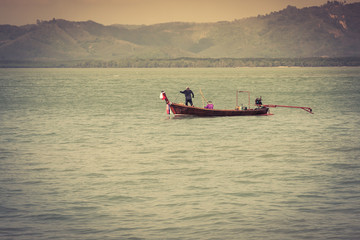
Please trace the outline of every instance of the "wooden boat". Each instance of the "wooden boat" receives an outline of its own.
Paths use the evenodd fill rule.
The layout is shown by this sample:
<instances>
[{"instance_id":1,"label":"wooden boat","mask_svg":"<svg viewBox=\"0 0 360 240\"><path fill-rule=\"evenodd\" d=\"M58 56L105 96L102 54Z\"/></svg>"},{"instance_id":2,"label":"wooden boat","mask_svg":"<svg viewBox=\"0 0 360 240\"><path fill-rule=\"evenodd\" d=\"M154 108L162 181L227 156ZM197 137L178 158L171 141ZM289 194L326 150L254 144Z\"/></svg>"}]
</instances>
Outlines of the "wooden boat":
<instances>
[{"instance_id":1,"label":"wooden boat","mask_svg":"<svg viewBox=\"0 0 360 240\"><path fill-rule=\"evenodd\" d=\"M239 110L236 109L232 110L212 109L208 109L196 107L188 106L181 104L173 103L169 103L171 111L175 114L184 114L198 116L204 117L221 116L243 116L262 115L266 115L268 112L269 108L265 107L257 108L253 109Z\"/></svg>"},{"instance_id":2,"label":"wooden boat","mask_svg":"<svg viewBox=\"0 0 360 240\"><path fill-rule=\"evenodd\" d=\"M269 109L270 108L284 107L287 108L297 108L302 109L311 114L313 114L312 109L308 107L291 106L281 105L263 105L260 97L255 100L255 104L256 108L250 109L250 91L241 91L237 90L236 95L236 105L235 109L210 109L191 106L187 106L183 104L170 102L166 95L165 91L161 91L160 98L166 102L168 114L171 112L176 115L185 115L206 117L225 116L243 116L266 115L271 115ZM238 94L242 92L248 93L248 107L240 107L238 103ZM202 92L200 90L201 94L202 96Z\"/></svg>"},{"instance_id":3,"label":"wooden boat","mask_svg":"<svg viewBox=\"0 0 360 240\"><path fill-rule=\"evenodd\" d=\"M168 114L170 114L170 109L173 114L178 115L180 114L185 115L190 115L204 117L227 116L245 116L264 115L268 115L269 109L268 107L260 106L256 108L252 109L246 107L244 108L238 106L238 92L248 92L246 91L237 91L237 105L235 109L209 109L191 106L187 106L183 104L170 102L166 95L166 94L163 90L160 95L160 98L166 102L168 109ZM248 91L249 97L250 100L250 94Z\"/></svg>"}]
</instances>

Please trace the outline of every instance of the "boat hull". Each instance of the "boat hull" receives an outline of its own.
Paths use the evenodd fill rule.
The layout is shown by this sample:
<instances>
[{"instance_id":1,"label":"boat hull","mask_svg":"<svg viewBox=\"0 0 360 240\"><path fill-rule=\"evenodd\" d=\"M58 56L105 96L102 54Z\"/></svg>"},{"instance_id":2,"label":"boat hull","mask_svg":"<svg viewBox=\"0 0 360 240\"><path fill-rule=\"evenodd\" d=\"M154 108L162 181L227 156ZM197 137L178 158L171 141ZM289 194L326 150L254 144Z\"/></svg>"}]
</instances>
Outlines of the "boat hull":
<instances>
[{"instance_id":1,"label":"boat hull","mask_svg":"<svg viewBox=\"0 0 360 240\"><path fill-rule=\"evenodd\" d=\"M267 115L269 110L269 108L265 107L255 109L241 110L228 110L212 109L208 109L189 106L183 105L181 104L171 103L170 106L171 111L175 114L189 115L205 117L226 116L244 116L263 115Z\"/></svg>"}]
</instances>

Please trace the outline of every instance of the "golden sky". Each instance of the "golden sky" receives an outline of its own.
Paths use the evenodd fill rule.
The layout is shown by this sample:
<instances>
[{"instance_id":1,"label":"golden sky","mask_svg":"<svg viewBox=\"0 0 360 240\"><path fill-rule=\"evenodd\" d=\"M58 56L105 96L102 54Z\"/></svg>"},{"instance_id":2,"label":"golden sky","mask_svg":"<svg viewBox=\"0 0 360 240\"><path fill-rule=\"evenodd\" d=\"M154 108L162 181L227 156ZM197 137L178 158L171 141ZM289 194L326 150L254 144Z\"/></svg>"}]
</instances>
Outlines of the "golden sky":
<instances>
[{"instance_id":1,"label":"golden sky","mask_svg":"<svg viewBox=\"0 0 360 240\"><path fill-rule=\"evenodd\" d=\"M84 21L91 20L105 25L118 24L151 24L176 21L187 22L206 22L227 21L265 14L283 9L290 5L300 8L325 4L329 0L0 0L0 24L23 25L36 23L36 20L64 19L71 21ZM360 2L360 0L347 0L346 3Z\"/></svg>"}]
</instances>

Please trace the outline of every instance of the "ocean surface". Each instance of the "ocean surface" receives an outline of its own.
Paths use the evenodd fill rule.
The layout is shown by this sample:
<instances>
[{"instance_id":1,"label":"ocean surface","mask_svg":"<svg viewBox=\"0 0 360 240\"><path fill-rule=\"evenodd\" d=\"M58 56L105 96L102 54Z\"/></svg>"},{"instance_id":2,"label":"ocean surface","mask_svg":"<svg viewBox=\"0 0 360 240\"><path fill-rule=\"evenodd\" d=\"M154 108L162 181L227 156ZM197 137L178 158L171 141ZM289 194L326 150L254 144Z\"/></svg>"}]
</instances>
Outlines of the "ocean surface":
<instances>
[{"instance_id":1,"label":"ocean surface","mask_svg":"<svg viewBox=\"0 0 360 240\"><path fill-rule=\"evenodd\" d=\"M248 68L184 69L0 69L0 239L245 239L271 239L275 240L304 239L360 239L360 68ZM165 90L171 102L184 102L184 95L178 92L189 86L195 93L194 104L202 107L201 89L206 99L213 101L215 108L235 109L236 89L251 91L251 105L256 97L262 96L263 104L274 104L312 107L314 115L300 109L272 108L270 116L226 117L206 118L170 116L166 114L166 104L158 98L161 90ZM239 101L247 105L247 95L240 95Z\"/></svg>"}]
</instances>

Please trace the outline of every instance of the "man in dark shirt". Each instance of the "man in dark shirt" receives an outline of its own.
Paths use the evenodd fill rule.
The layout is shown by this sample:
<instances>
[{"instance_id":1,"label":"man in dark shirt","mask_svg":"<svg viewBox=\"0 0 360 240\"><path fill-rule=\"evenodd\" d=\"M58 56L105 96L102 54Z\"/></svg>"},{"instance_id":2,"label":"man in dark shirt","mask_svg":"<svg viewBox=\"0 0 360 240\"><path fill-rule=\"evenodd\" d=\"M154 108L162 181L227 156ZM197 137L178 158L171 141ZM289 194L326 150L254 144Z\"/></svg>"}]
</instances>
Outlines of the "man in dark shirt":
<instances>
[{"instance_id":1,"label":"man in dark shirt","mask_svg":"<svg viewBox=\"0 0 360 240\"><path fill-rule=\"evenodd\" d=\"M194 99L194 94L190 88L188 87L187 86L186 90L182 91L179 92L185 94L185 97L186 103L184 104L188 105L189 102L191 106L193 106L192 99L193 97Z\"/></svg>"}]
</instances>

